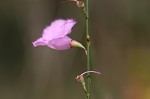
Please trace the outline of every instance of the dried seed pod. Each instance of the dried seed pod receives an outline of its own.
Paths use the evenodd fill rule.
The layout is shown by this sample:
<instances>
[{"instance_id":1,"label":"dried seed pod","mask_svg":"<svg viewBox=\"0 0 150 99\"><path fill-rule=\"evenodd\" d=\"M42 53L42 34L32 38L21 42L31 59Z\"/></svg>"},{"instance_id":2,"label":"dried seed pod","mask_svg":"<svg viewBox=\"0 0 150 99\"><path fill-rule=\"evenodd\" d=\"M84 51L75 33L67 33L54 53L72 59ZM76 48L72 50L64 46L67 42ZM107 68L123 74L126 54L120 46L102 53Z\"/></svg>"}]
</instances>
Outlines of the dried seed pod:
<instances>
[{"instance_id":1,"label":"dried seed pod","mask_svg":"<svg viewBox=\"0 0 150 99\"><path fill-rule=\"evenodd\" d=\"M81 8L85 6L83 0L68 0L60 2L63 3L71 1L76 2L76 6L80 8Z\"/></svg>"},{"instance_id":2,"label":"dried seed pod","mask_svg":"<svg viewBox=\"0 0 150 99\"><path fill-rule=\"evenodd\" d=\"M82 84L84 91L87 97L88 95L88 94L86 86L84 79L84 77L85 76L82 75L78 76L75 78L78 82Z\"/></svg>"},{"instance_id":3,"label":"dried seed pod","mask_svg":"<svg viewBox=\"0 0 150 99\"><path fill-rule=\"evenodd\" d=\"M94 71L87 71L85 72L84 72L76 77L75 79L80 83L82 84L84 91L87 97L88 97L89 94L88 93L84 79L84 74L91 73L102 74L100 72Z\"/></svg>"},{"instance_id":4,"label":"dried seed pod","mask_svg":"<svg viewBox=\"0 0 150 99\"><path fill-rule=\"evenodd\" d=\"M81 0L75 0L77 7L82 8L85 6L84 2Z\"/></svg>"}]
</instances>

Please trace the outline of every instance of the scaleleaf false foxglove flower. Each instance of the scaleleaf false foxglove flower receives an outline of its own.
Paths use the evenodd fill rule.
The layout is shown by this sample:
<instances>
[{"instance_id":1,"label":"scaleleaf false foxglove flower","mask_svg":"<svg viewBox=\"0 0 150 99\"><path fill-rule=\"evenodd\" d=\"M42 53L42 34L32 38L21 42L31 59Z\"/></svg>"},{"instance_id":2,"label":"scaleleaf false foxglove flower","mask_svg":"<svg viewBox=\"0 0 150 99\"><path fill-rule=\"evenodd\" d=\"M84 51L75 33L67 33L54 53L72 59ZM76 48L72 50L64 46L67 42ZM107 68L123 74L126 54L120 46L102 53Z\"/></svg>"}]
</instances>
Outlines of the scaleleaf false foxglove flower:
<instances>
[{"instance_id":1,"label":"scaleleaf false foxglove flower","mask_svg":"<svg viewBox=\"0 0 150 99\"><path fill-rule=\"evenodd\" d=\"M72 19L68 19L66 20L62 19L58 19L51 23L52 24L48 26L43 30L42 37L41 37L35 41L33 43L34 47L39 46L48 46L50 48L57 50L64 50L68 49L72 47L80 47L84 49L86 51L84 46L82 46L82 44L74 40L73 41L70 37L66 36L71 33L72 29L71 31L72 27L76 24L76 21Z\"/></svg>"}]
</instances>

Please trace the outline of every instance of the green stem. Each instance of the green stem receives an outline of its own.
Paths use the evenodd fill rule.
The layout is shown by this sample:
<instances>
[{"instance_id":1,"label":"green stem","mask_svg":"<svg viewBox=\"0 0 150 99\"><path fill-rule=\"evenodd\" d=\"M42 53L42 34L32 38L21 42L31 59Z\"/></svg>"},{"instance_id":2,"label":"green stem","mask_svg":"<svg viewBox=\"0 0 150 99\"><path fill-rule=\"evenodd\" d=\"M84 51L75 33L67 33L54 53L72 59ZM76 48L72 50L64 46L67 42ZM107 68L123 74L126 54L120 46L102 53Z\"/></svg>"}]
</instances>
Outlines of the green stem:
<instances>
[{"instance_id":1,"label":"green stem","mask_svg":"<svg viewBox=\"0 0 150 99\"><path fill-rule=\"evenodd\" d=\"M87 71L90 71L90 67L91 69L90 64L90 41L89 28L89 2L90 1L86 0L86 7L85 5L86 9L85 8L86 12L86 17L87 15L86 20L86 31L87 45ZM90 83L91 85L90 73L88 73L87 84L88 82L87 87L88 91L87 89L88 92L88 99L91 99L91 87Z\"/></svg>"}]
</instances>

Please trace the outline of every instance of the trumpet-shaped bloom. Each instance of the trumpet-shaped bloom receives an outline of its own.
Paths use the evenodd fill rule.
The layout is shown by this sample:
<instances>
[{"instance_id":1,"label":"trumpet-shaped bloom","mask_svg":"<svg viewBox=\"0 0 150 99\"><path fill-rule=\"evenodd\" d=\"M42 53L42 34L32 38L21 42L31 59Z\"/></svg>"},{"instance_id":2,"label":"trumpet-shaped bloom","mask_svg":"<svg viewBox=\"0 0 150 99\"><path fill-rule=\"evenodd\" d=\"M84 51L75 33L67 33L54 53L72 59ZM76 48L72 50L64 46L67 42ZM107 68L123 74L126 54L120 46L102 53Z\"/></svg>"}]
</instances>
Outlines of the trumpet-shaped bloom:
<instances>
[{"instance_id":1,"label":"trumpet-shaped bloom","mask_svg":"<svg viewBox=\"0 0 150 99\"><path fill-rule=\"evenodd\" d=\"M42 37L40 37L40 38L33 42L34 47L39 46L48 46L50 48L58 50L62 50L69 49L71 46L72 39L67 36L67 35L71 33L71 31L72 27L77 23L72 19L68 19L66 20L62 19L58 19L51 23L52 24L48 26L43 30Z\"/></svg>"}]
</instances>

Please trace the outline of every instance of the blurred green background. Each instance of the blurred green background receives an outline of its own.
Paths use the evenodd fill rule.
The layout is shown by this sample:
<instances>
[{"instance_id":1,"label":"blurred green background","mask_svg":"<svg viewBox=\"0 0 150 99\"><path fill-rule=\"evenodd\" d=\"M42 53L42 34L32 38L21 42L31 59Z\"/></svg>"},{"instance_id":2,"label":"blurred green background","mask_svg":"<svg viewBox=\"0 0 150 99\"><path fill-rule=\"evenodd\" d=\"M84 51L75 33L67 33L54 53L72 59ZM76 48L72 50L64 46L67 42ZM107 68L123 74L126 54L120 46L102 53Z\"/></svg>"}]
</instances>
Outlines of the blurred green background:
<instances>
[{"instance_id":1,"label":"blurred green background","mask_svg":"<svg viewBox=\"0 0 150 99\"><path fill-rule=\"evenodd\" d=\"M86 70L86 58L82 49L78 49L76 48L64 51L58 51L50 49L47 47L41 47L33 48L32 42L41 36L43 28L48 25L55 19L62 18L74 18L77 22L77 23L69 37L81 42L85 45L85 28L84 17L81 10L76 7L74 3L70 2L66 3L58 3L62 0L1 0L0 3L0 99L86 99L82 86L74 79L78 75ZM91 44L91 56L92 70L100 71L102 73L100 76L92 74L92 99L150 99L150 0L89 0L90 6L90 22Z\"/></svg>"}]
</instances>

